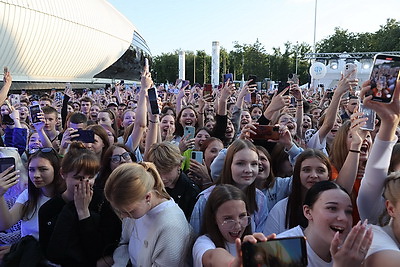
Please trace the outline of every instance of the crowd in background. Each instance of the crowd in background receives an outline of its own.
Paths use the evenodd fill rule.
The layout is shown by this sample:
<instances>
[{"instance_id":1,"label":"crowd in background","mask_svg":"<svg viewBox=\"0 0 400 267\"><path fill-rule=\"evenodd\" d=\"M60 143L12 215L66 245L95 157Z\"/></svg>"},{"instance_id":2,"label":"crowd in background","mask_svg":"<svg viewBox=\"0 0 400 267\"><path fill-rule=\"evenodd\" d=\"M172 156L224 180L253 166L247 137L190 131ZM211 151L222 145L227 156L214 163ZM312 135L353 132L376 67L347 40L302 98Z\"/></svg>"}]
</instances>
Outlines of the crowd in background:
<instances>
[{"instance_id":1,"label":"crowd in background","mask_svg":"<svg viewBox=\"0 0 400 267\"><path fill-rule=\"evenodd\" d=\"M240 243L245 241L254 242L281 237L306 236L308 266L395 266L400 256L400 160L399 128L400 116L400 82L395 86L392 103L379 103L364 95L370 89L369 80L360 86L351 74L341 76L336 88L313 87L301 89L297 83L289 83L280 90L261 90L250 80L239 86L229 80L207 93L206 85L188 84L180 80L173 84L154 85L149 70L145 65L139 86L128 86L121 82L98 89L75 90L67 83L64 90L32 94L28 91L10 92L12 78L9 72L5 73L0 95L1 113L0 158L13 157L16 163L0 172L0 266L242 266ZM362 130L368 121L360 110L360 102L377 113L373 131ZM149 91L155 89L159 112L154 112L155 105ZM274 133L261 136L260 129L267 124ZM39 112L32 117L33 106L40 106Z\"/></svg>"}]
</instances>

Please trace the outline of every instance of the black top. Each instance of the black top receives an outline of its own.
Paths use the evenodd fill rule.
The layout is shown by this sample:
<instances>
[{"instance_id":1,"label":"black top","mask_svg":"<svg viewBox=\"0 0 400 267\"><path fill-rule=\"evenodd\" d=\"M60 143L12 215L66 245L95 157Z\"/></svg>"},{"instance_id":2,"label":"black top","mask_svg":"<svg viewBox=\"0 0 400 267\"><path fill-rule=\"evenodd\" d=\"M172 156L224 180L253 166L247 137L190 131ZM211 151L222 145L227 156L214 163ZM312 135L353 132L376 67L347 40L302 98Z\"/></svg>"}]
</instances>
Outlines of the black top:
<instances>
[{"instance_id":1,"label":"black top","mask_svg":"<svg viewBox=\"0 0 400 267\"><path fill-rule=\"evenodd\" d=\"M111 255L117 246L121 235L121 221L116 215L107 201L103 198L101 193L95 193L89 207L90 213L90 217L79 221L74 202L65 203L61 196L57 196L51 199L42 206L39 211L39 241L46 258L52 262L65 266L96 266L97 260L104 256Z\"/></svg>"},{"instance_id":2,"label":"black top","mask_svg":"<svg viewBox=\"0 0 400 267\"><path fill-rule=\"evenodd\" d=\"M182 172L179 177L174 188L165 188L168 193L174 200L183 211L185 214L187 220L189 221L194 207L197 199L197 196L201 191L199 187Z\"/></svg>"}]
</instances>

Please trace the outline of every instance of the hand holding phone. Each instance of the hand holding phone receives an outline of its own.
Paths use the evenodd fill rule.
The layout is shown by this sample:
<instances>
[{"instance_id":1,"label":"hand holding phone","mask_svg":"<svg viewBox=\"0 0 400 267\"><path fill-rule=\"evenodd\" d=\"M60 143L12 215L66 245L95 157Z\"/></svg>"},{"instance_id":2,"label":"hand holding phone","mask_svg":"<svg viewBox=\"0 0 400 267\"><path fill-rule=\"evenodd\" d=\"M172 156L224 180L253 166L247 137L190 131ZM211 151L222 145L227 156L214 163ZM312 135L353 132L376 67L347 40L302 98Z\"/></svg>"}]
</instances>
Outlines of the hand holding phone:
<instances>
[{"instance_id":1,"label":"hand holding phone","mask_svg":"<svg viewBox=\"0 0 400 267\"><path fill-rule=\"evenodd\" d=\"M254 140L279 140L279 126L261 125L256 125L256 129L253 131L257 134L254 134L250 132L250 138Z\"/></svg>"},{"instance_id":2,"label":"hand holding phone","mask_svg":"<svg viewBox=\"0 0 400 267\"><path fill-rule=\"evenodd\" d=\"M223 76L224 80L224 84L225 83L229 81L231 84L233 81L233 74L231 73L227 73L229 74L224 74Z\"/></svg>"},{"instance_id":3,"label":"hand holding phone","mask_svg":"<svg viewBox=\"0 0 400 267\"><path fill-rule=\"evenodd\" d=\"M357 65L353 63L347 63L346 65L345 63L343 74L344 76L351 80L355 80L357 77Z\"/></svg>"},{"instance_id":4,"label":"hand holding phone","mask_svg":"<svg viewBox=\"0 0 400 267\"><path fill-rule=\"evenodd\" d=\"M35 106L31 106L29 107L31 118L31 120L33 124L40 122L41 122L40 118L39 117L39 113L41 113L42 112L40 106L38 105L33 105Z\"/></svg>"},{"instance_id":5,"label":"hand holding phone","mask_svg":"<svg viewBox=\"0 0 400 267\"><path fill-rule=\"evenodd\" d=\"M78 129L76 134L78 134L80 135L74 138L71 138L71 141L80 141L84 143L94 143L95 141L94 135L94 131L92 130L88 130Z\"/></svg>"}]
</instances>

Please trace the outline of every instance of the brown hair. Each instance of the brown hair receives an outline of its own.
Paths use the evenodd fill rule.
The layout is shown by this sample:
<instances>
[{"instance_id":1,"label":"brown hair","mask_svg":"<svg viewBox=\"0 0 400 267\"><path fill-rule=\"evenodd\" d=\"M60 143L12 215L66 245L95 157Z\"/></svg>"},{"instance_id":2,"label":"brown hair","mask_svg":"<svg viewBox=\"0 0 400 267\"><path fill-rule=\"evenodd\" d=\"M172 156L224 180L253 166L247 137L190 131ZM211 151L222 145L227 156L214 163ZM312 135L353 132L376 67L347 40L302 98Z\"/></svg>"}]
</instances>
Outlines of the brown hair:
<instances>
[{"instance_id":1,"label":"brown hair","mask_svg":"<svg viewBox=\"0 0 400 267\"><path fill-rule=\"evenodd\" d=\"M216 184L227 184L236 185L233 179L232 174L231 168L234 156L238 151L245 149L250 149L254 151L258 156L258 151L253 143L247 140L237 139L228 147L221 176L217 180ZM252 214L256 211L258 211L258 208L256 200L256 190L255 181L244 190L249 206L248 213Z\"/></svg>"},{"instance_id":2,"label":"brown hair","mask_svg":"<svg viewBox=\"0 0 400 267\"><path fill-rule=\"evenodd\" d=\"M102 126L98 125L91 125L86 128L87 130L91 130L95 133L94 134L99 136L102 140L104 144L104 146L102 150L101 159L103 159L105 151L109 148L110 145L107 132L106 131Z\"/></svg>"},{"instance_id":3,"label":"brown hair","mask_svg":"<svg viewBox=\"0 0 400 267\"><path fill-rule=\"evenodd\" d=\"M238 188L232 185L226 184L216 185L215 187L209 196L204 210L201 230L199 235L206 235L212 240L216 247L225 248L225 241L217 225L216 218L216 214L220 206L226 202L232 200L242 200L245 204L249 216L249 207L247 199L244 193ZM251 228L251 223L246 228L242 236L249 235L252 233Z\"/></svg>"},{"instance_id":4,"label":"brown hair","mask_svg":"<svg viewBox=\"0 0 400 267\"><path fill-rule=\"evenodd\" d=\"M350 127L351 123L350 120L346 120L338 130L332 144L331 151L330 158L332 165L336 168L338 172L340 171L345 161L348 154L347 141L347 137Z\"/></svg>"},{"instance_id":5,"label":"brown hair","mask_svg":"<svg viewBox=\"0 0 400 267\"><path fill-rule=\"evenodd\" d=\"M300 174L301 170L301 166L304 160L312 158L316 158L322 162L326 167L328 171L328 177L330 178L332 173L331 166L329 159L322 151L313 149L307 149L302 152L297 158L294 167L292 182L291 192L289 196L286 211L286 215L285 226L288 228L292 228L300 224L303 227L307 227L308 223L307 219L304 216L302 206L304 196L305 197L302 193L302 189L303 187L301 183Z\"/></svg>"},{"instance_id":6,"label":"brown hair","mask_svg":"<svg viewBox=\"0 0 400 267\"><path fill-rule=\"evenodd\" d=\"M75 172L77 174L83 171L87 174L95 175L99 171L100 163L95 153L85 148L82 142L72 142L67 153L65 155L63 159L61 164L62 172L65 173Z\"/></svg>"}]
</instances>

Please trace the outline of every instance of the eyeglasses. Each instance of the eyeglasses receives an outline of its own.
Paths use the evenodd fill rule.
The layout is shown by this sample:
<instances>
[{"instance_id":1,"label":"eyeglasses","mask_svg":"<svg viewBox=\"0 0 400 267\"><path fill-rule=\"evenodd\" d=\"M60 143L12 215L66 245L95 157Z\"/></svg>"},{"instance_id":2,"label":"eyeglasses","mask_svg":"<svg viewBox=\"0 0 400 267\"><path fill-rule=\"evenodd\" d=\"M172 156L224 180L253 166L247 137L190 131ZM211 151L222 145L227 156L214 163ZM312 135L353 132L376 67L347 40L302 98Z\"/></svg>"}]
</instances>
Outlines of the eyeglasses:
<instances>
[{"instance_id":1,"label":"eyeglasses","mask_svg":"<svg viewBox=\"0 0 400 267\"><path fill-rule=\"evenodd\" d=\"M231 219L224 220L222 224L221 225L221 229L225 230L229 230L233 229L236 225L237 223L241 224L239 225L244 228L248 226L251 222L251 217L249 216L240 217L238 221Z\"/></svg>"},{"instance_id":2,"label":"eyeglasses","mask_svg":"<svg viewBox=\"0 0 400 267\"><path fill-rule=\"evenodd\" d=\"M284 118L280 120L280 123L286 123L290 121L291 122L295 122L297 121L293 118Z\"/></svg>"},{"instance_id":3,"label":"eyeglasses","mask_svg":"<svg viewBox=\"0 0 400 267\"><path fill-rule=\"evenodd\" d=\"M48 147L44 147L46 148L35 148L30 150L29 152L30 156L32 154L38 153L39 151L43 153L51 153L51 152L56 155L58 156L57 152L51 147L52 148Z\"/></svg>"},{"instance_id":4,"label":"eyeglasses","mask_svg":"<svg viewBox=\"0 0 400 267\"><path fill-rule=\"evenodd\" d=\"M129 152L126 152L120 155L115 155L111 156L111 160L113 163L117 163L121 162L122 159L126 160L124 161L129 161L131 160L131 156Z\"/></svg>"}]
</instances>

